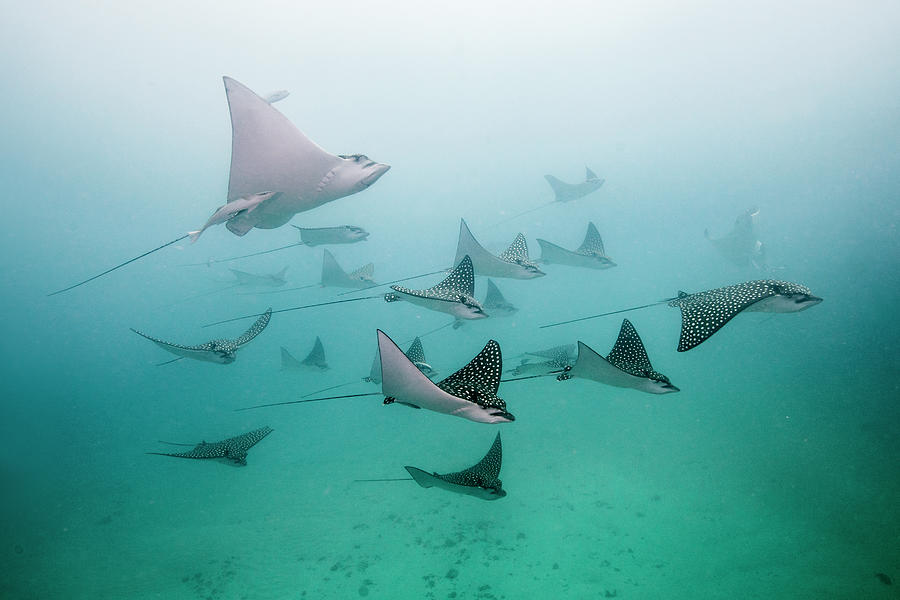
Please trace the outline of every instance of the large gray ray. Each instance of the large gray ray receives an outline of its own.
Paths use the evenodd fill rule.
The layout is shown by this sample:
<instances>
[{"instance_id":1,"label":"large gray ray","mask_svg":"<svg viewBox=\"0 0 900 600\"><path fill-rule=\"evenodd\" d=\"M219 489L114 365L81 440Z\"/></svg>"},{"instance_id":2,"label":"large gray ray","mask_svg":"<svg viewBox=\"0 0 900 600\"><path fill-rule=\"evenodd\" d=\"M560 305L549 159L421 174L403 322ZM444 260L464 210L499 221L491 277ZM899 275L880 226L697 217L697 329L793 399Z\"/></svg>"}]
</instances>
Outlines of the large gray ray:
<instances>
[{"instance_id":1,"label":"large gray ray","mask_svg":"<svg viewBox=\"0 0 900 600\"><path fill-rule=\"evenodd\" d=\"M349 225L319 228L302 228L295 225L291 225L300 231L300 239L302 244L313 247L320 245L349 244L367 240L369 233L360 227Z\"/></svg>"},{"instance_id":2,"label":"large gray ray","mask_svg":"<svg viewBox=\"0 0 900 600\"><path fill-rule=\"evenodd\" d=\"M821 298L812 295L808 287L790 282L775 280L757 280L692 294L680 292L678 297L668 302L669 306L681 308L682 324L678 348L678 352L684 352L697 346L710 337L740 312L749 311L784 313L802 311L821 302Z\"/></svg>"},{"instance_id":3,"label":"large gray ray","mask_svg":"<svg viewBox=\"0 0 900 600\"><path fill-rule=\"evenodd\" d=\"M328 249L323 250L323 263L321 281L322 286L356 289L362 289L370 287L376 284L373 278L374 270L374 263L369 263L350 273L346 273Z\"/></svg>"},{"instance_id":4,"label":"large gray ray","mask_svg":"<svg viewBox=\"0 0 900 600\"><path fill-rule=\"evenodd\" d=\"M519 365L507 371L515 376L534 375L543 375L558 372L573 365L575 361L575 352L576 346L573 344L567 344L553 347L548 349L531 352L525 354L540 357L546 360L536 361L530 358L526 357L521 360Z\"/></svg>"},{"instance_id":5,"label":"large gray ray","mask_svg":"<svg viewBox=\"0 0 900 600\"><path fill-rule=\"evenodd\" d=\"M583 197L595 191L601 187L605 180L599 177L590 169L586 167L586 174L585 181L575 184L566 183L551 175L545 175L545 179L547 180L554 192L556 201L562 202L566 202Z\"/></svg>"},{"instance_id":6,"label":"large gray ray","mask_svg":"<svg viewBox=\"0 0 900 600\"><path fill-rule=\"evenodd\" d=\"M500 317L510 317L518 312L518 308L507 301L494 282L488 278L486 296L482 304L484 308L491 316Z\"/></svg>"},{"instance_id":7,"label":"large gray ray","mask_svg":"<svg viewBox=\"0 0 900 600\"><path fill-rule=\"evenodd\" d=\"M165 350L176 355L192 359L223 364L228 364L234 362L237 350L248 343L266 328L271 318L272 309L268 308L247 331L237 338L233 339L216 339L200 345L190 346L171 343L153 337L134 329L130 330L155 343Z\"/></svg>"},{"instance_id":8,"label":"large gray ray","mask_svg":"<svg viewBox=\"0 0 900 600\"><path fill-rule=\"evenodd\" d=\"M430 379L432 379L437 375L437 371L427 362L421 340L418 336L413 341L408 349L405 353L412 363ZM376 350L370 373L364 380L368 382L379 384L382 382L382 377L380 351Z\"/></svg>"},{"instance_id":9,"label":"large gray ray","mask_svg":"<svg viewBox=\"0 0 900 600\"><path fill-rule=\"evenodd\" d=\"M302 133L283 115L263 98L230 77L223 77L233 128L231 166L227 201L232 201L261 191L273 191L282 193L262 203L253 211L242 213L227 222L227 227L235 234L242 235L254 227L268 229L283 226L297 213L309 210L331 201L366 189L381 177L390 167L371 160L361 154L333 155L325 151Z\"/></svg>"},{"instance_id":10,"label":"large gray ray","mask_svg":"<svg viewBox=\"0 0 900 600\"><path fill-rule=\"evenodd\" d=\"M506 411L506 402L497 395L502 365L502 359L499 344L491 339L481 352L467 365L449 377L436 384L427 378L385 333L378 329L379 354L381 359L382 381L382 392L385 396L385 405L396 402L417 408L423 408L483 423L511 422L516 418Z\"/></svg>"},{"instance_id":11,"label":"large gray ray","mask_svg":"<svg viewBox=\"0 0 900 600\"><path fill-rule=\"evenodd\" d=\"M234 269L229 269L236 278L238 285L259 286L280 287L286 284L285 274L288 267L284 267L282 270L274 274L270 274L260 275Z\"/></svg>"},{"instance_id":12,"label":"large gray ray","mask_svg":"<svg viewBox=\"0 0 900 600\"><path fill-rule=\"evenodd\" d=\"M502 462L502 445L499 431L491 447L485 456L475 465L462 471L444 474L430 473L415 467L409 466L404 467L418 484L424 488L436 487L456 493L467 495L486 500L495 500L506 496L506 491L502 489L502 482L499 478Z\"/></svg>"},{"instance_id":13,"label":"large gray ray","mask_svg":"<svg viewBox=\"0 0 900 600\"><path fill-rule=\"evenodd\" d=\"M204 441L198 444L188 451L180 453L171 453L149 452L147 454L196 459L221 459L240 466L246 466L247 452L260 441L273 431L271 427L265 426L259 429L217 442L209 443Z\"/></svg>"},{"instance_id":14,"label":"large gray ray","mask_svg":"<svg viewBox=\"0 0 900 600\"><path fill-rule=\"evenodd\" d=\"M704 230L704 235L721 255L734 264L740 267L752 266L757 269L766 270L765 250L763 244L757 237L756 224L759 211L756 207L746 211L737 218L731 232L721 238L712 238L708 229Z\"/></svg>"},{"instance_id":15,"label":"large gray ray","mask_svg":"<svg viewBox=\"0 0 900 600\"><path fill-rule=\"evenodd\" d=\"M647 393L662 394L680 391L666 376L654 370L650 362L641 339L630 321L624 319L616 342L606 359L582 342L578 341L578 357L574 365L565 373L558 376L559 380L579 377L618 387L635 389Z\"/></svg>"},{"instance_id":16,"label":"large gray ray","mask_svg":"<svg viewBox=\"0 0 900 600\"><path fill-rule=\"evenodd\" d=\"M593 223L589 222L586 235L580 247L574 251L568 250L557 245L542 239L538 239L542 252L540 263L555 264L594 269L607 269L617 265L606 255L601 236Z\"/></svg>"},{"instance_id":17,"label":"large gray ray","mask_svg":"<svg viewBox=\"0 0 900 600\"><path fill-rule=\"evenodd\" d=\"M481 305L474 297L474 270L470 256L464 256L460 262L442 282L430 288L422 290L414 290L398 285L391 286L395 293L386 293L384 299L388 302L404 300L431 310L448 313L459 319L479 319L488 317Z\"/></svg>"},{"instance_id":18,"label":"large gray ray","mask_svg":"<svg viewBox=\"0 0 900 600\"><path fill-rule=\"evenodd\" d=\"M530 259L528 255L527 243L523 234L519 233L510 246L500 255L496 256L487 251L473 236L465 221L461 218L457 250L454 264L458 264L464 256L469 256L472 261L475 272L479 275L518 279L530 279L546 275Z\"/></svg>"}]
</instances>

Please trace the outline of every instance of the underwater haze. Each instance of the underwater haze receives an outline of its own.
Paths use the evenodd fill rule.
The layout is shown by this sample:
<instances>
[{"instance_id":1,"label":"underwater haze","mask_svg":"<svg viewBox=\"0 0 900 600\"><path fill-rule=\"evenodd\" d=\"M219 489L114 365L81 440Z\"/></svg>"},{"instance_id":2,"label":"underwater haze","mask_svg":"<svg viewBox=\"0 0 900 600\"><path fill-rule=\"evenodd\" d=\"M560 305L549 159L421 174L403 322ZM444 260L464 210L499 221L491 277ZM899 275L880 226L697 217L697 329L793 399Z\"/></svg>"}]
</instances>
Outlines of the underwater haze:
<instances>
[{"instance_id":1,"label":"underwater haze","mask_svg":"<svg viewBox=\"0 0 900 600\"><path fill-rule=\"evenodd\" d=\"M464 2L37 2L9 6L0 25L3 208L2 439L0 458L0 597L14 599L248 600L350 598L510 600L517 599L896 598L900 584L900 44L900 8L896 2ZM47 296L200 227L227 199L232 133L223 74L259 93L290 91L274 107L330 154L365 154L392 168L368 189L294 216L297 227L362 226L371 236L359 244L288 248L239 260L210 262L295 244L299 233L288 225L235 236L220 224L65 293ZM580 340L604 356L613 346L624 316L634 324L655 367L682 391L664 395L551 376L501 383L499 392L516 421L493 426L395 404L384 406L380 394L235 412L247 406L318 397L379 392L368 377L380 328L404 348L420 334L428 363L446 378L497 339L508 372L529 352ZM538 238L575 250L593 221L615 266L604 270L541 263L546 276L530 280L493 279L518 312L449 327L450 315L380 299L387 287L340 296L342 289L318 286L325 247L348 272L372 261L377 283L451 268L462 217L484 248L499 254L522 231L533 259L542 256ZM753 280L772 278L803 284L824 302L798 314L743 313L690 352L678 352L680 311L665 305L543 329L545 325ZM502 432L504 497L491 502L405 481L356 482L407 477L404 465L444 474L471 467ZM129 330L188 345L241 335L254 320L206 324L263 311L367 296L371 299L274 314L268 327L228 364L179 359ZM269 425L275 430L248 452L246 467L148 454L229 438ZM732 263L714 245L752 208L766 262ZM606 181L600 189L570 202L556 202L545 173L574 184L584 180L586 166ZM329 369L281 370L280 346L301 361L321 337ZM229 268L265 275L286 268L284 288L238 285ZM417 290L440 282L439 273L401 284ZM484 299L488 279L477 276L475 297Z\"/></svg>"}]
</instances>

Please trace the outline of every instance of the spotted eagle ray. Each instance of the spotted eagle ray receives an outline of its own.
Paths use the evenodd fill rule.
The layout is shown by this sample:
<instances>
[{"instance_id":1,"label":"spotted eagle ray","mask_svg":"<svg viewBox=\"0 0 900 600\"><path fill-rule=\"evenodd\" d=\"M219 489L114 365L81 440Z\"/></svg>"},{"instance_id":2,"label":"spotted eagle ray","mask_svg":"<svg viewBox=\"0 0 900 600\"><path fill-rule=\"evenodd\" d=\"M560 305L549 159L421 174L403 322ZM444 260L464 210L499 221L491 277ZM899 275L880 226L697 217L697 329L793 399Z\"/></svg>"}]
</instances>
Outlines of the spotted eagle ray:
<instances>
[{"instance_id":1,"label":"spotted eagle ray","mask_svg":"<svg viewBox=\"0 0 900 600\"><path fill-rule=\"evenodd\" d=\"M462 471L444 474L431 473L415 467L409 466L404 467L412 478L368 479L355 481L360 482L395 481L414 481L423 488L430 488L434 487L460 494L467 495L486 500L495 500L506 496L506 491L502 489L502 482L499 478L502 462L502 447L499 431L491 447L485 456L475 465Z\"/></svg>"},{"instance_id":2,"label":"spotted eagle ray","mask_svg":"<svg viewBox=\"0 0 900 600\"><path fill-rule=\"evenodd\" d=\"M247 344L265 329L270 320L272 312L271 307L258 318L256 322L245 332L239 337L235 339L218 339L194 346L187 346L168 342L152 337L137 330L131 329L135 333L155 343L165 350L181 357L223 364L229 364L235 361L237 350Z\"/></svg>"},{"instance_id":3,"label":"spotted eagle ray","mask_svg":"<svg viewBox=\"0 0 900 600\"><path fill-rule=\"evenodd\" d=\"M766 270L765 250L761 241L757 238L756 229L756 223L759 211L756 207L748 210L737 218L731 232L721 238L711 238L708 229L704 230L704 235L721 255L734 264L740 267L752 266L759 270Z\"/></svg>"},{"instance_id":4,"label":"spotted eagle ray","mask_svg":"<svg viewBox=\"0 0 900 600\"><path fill-rule=\"evenodd\" d=\"M482 305L474 297L474 271L472 261L466 254L452 272L440 283L430 288L422 290L414 290L398 285L391 285L394 292L385 294L384 299L388 302L404 300L428 309L447 313L459 319L480 319L488 316L484 311Z\"/></svg>"},{"instance_id":5,"label":"spotted eagle ray","mask_svg":"<svg viewBox=\"0 0 900 600\"><path fill-rule=\"evenodd\" d=\"M538 239L542 252L539 262L549 264L557 264L595 269L608 269L617 265L606 255L602 239L594 223L589 221L587 232L583 242L575 251L568 250L542 239Z\"/></svg>"},{"instance_id":6,"label":"spotted eagle ray","mask_svg":"<svg viewBox=\"0 0 900 600\"><path fill-rule=\"evenodd\" d=\"M370 234L361 227L349 225L318 228L303 228L292 224L300 233L300 243L312 247L319 245L349 244L358 242L365 241Z\"/></svg>"},{"instance_id":7,"label":"spotted eagle ray","mask_svg":"<svg viewBox=\"0 0 900 600\"><path fill-rule=\"evenodd\" d=\"M544 176L547 181L553 190L556 202L566 202L583 197L599 189L606 180L598 177L590 168L586 167L586 172L585 181L574 184L564 182L549 174Z\"/></svg>"},{"instance_id":8,"label":"spotted eagle ray","mask_svg":"<svg viewBox=\"0 0 900 600\"><path fill-rule=\"evenodd\" d=\"M821 302L822 298L813 295L808 287L791 282L776 280L756 280L692 294L681 291L678 296L643 305L540 326L540 328L547 328L650 307L664 304L681 309L682 323L678 352L684 352L697 346L710 337L740 312L761 312L784 313L800 312Z\"/></svg>"},{"instance_id":9,"label":"spotted eagle ray","mask_svg":"<svg viewBox=\"0 0 900 600\"><path fill-rule=\"evenodd\" d=\"M374 264L371 262L349 273L343 270L342 268L329 250L325 249L323 252L323 263L321 279L321 285L328 287L355 288L366 288L376 283L373 278L374 270Z\"/></svg>"},{"instance_id":10,"label":"spotted eagle ray","mask_svg":"<svg viewBox=\"0 0 900 600\"><path fill-rule=\"evenodd\" d=\"M539 374L544 375L564 370L574 364L575 358L575 344L568 344L553 347L548 349L525 353L545 359L541 361L534 361L527 357L522 359L519 365L507 371L514 376Z\"/></svg>"},{"instance_id":11,"label":"spotted eagle ray","mask_svg":"<svg viewBox=\"0 0 900 600\"><path fill-rule=\"evenodd\" d=\"M177 453L148 452L147 454L196 459L218 459L222 462L246 467L247 452L260 441L273 431L271 427L265 426L259 429L217 442L208 443L203 441L187 452ZM179 445L191 445L189 444L175 444Z\"/></svg>"},{"instance_id":12,"label":"spotted eagle ray","mask_svg":"<svg viewBox=\"0 0 900 600\"><path fill-rule=\"evenodd\" d=\"M515 421L515 417L506 410L506 402L497 395L501 376L502 358L499 344L491 339L479 354L464 367L438 383L432 382L402 351L383 331L377 330L382 376L382 389L380 393L364 393L289 401L246 407L235 410L247 410L275 406L380 395L385 396L384 404L400 404L418 409L422 408L482 423L499 423Z\"/></svg>"},{"instance_id":13,"label":"spotted eagle ray","mask_svg":"<svg viewBox=\"0 0 900 600\"><path fill-rule=\"evenodd\" d=\"M578 340L578 356L574 366L566 367L565 372L556 378L561 381L576 377L584 378L617 387L630 388L653 394L663 394L681 391L664 375L654 370L651 364L642 341L629 319L624 319L617 339L611 351L605 358L582 342Z\"/></svg>"},{"instance_id":14,"label":"spotted eagle ray","mask_svg":"<svg viewBox=\"0 0 900 600\"><path fill-rule=\"evenodd\" d=\"M457 250L454 264L458 264L464 256L469 256L472 261L475 272L480 275L519 279L531 279L546 275L529 259L526 239L523 234L519 233L509 247L498 256L491 254L475 239L464 219L461 219Z\"/></svg>"},{"instance_id":15,"label":"spotted eagle ray","mask_svg":"<svg viewBox=\"0 0 900 600\"><path fill-rule=\"evenodd\" d=\"M306 357L301 361L292 356L288 350L282 346L281 349L281 371L293 370L314 369L322 371L329 369L325 355L324 347L319 336L317 336L314 343L313 347Z\"/></svg>"},{"instance_id":16,"label":"spotted eagle ray","mask_svg":"<svg viewBox=\"0 0 900 600\"><path fill-rule=\"evenodd\" d=\"M252 211L243 210L227 220L226 226L234 235L242 236L252 228L271 229L284 225L297 213L313 209L326 203L367 189L390 169L389 165L378 163L361 154L332 155L310 140L271 104L234 79L223 77L232 123L232 153L227 202L231 203L264 192L274 192L271 197L258 203ZM80 282L49 294L55 295L78 287L189 237L190 232Z\"/></svg>"}]
</instances>

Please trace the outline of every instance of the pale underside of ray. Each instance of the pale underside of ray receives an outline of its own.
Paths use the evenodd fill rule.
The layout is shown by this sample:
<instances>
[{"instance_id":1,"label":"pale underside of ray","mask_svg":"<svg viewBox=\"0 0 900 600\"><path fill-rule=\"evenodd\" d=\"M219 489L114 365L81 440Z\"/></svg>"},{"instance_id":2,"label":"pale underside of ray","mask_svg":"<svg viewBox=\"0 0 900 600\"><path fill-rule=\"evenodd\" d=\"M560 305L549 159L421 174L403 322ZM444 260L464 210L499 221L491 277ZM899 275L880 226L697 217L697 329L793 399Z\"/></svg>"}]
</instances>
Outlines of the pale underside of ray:
<instances>
[{"instance_id":1,"label":"pale underside of ray","mask_svg":"<svg viewBox=\"0 0 900 600\"><path fill-rule=\"evenodd\" d=\"M365 240L370 235L359 227L345 226L340 226L317 228L305 228L294 225L291 225L300 232L301 243L308 246L347 244L353 243ZM354 229L359 231L359 233L354 233Z\"/></svg>"},{"instance_id":2,"label":"pale underside of ray","mask_svg":"<svg viewBox=\"0 0 900 600\"><path fill-rule=\"evenodd\" d=\"M511 420L501 415L493 415L492 412L503 412L496 409L482 407L474 402L454 396L441 389L421 372L392 340L383 331L377 330L382 376L382 392L385 396L394 398L398 401L445 414L462 417L476 422L489 423L507 422Z\"/></svg>"},{"instance_id":3,"label":"pale underside of ray","mask_svg":"<svg viewBox=\"0 0 900 600\"><path fill-rule=\"evenodd\" d=\"M479 275L518 279L532 279L535 275L520 264L505 260L487 251L474 237L465 221L461 219L457 250L454 264L458 264L467 254L472 261L475 273Z\"/></svg>"},{"instance_id":4,"label":"pale underside of ray","mask_svg":"<svg viewBox=\"0 0 900 600\"><path fill-rule=\"evenodd\" d=\"M137 334L153 342L161 348L173 354L186 358L222 364L229 362L223 357L221 353L208 348L204 345L194 346L188 346L171 343L148 335L136 330L132 329Z\"/></svg>"},{"instance_id":5,"label":"pale underside of ray","mask_svg":"<svg viewBox=\"0 0 900 600\"><path fill-rule=\"evenodd\" d=\"M266 190L283 192L283 202L291 204L291 215L315 207L315 192L325 175L340 164L340 158L325 151L306 136L275 108L245 86L226 76L224 81L232 122L232 155L228 194L228 201ZM257 210L273 210L264 203Z\"/></svg>"},{"instance_id":6,"label":"pale underside of ray","mask_svg":"<svg viewBox=\"0 0 900 600\"><path fill-rule=\"evenodd\" d=\"M288 267L284 267L281 271L275 274L267 275L260 275L234 269L229 269L236 279L239 285L262 286L270 286L275 287L284 285L286 281L284 277Z\"/></svg>"}]
</instances>

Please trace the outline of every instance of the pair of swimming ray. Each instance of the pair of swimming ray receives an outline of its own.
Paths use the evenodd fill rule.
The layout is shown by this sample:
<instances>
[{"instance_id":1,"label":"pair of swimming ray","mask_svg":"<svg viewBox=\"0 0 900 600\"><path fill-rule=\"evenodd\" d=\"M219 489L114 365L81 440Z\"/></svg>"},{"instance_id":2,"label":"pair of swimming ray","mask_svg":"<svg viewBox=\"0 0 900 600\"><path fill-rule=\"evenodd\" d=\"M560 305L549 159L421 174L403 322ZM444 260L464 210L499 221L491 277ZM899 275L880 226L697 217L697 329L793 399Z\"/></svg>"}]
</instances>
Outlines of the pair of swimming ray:
<instances>
[{"instance_id":1,"label":"pair of swimming ray","mask_svg":"<svg viewBox=\"0 0 900 600\"><path fill-rule=\"evenodd\" d=\"M280 347L281 355L281 371L287 371L304 370L315 369L321 371L329 369L325 354L324 346L319 336L317 336L314 343L313 347L303 360L297 360L284 346Z\"/></svg>"},{"instance_id":2,"label":"pair of swimming ray","mask_svg":"<svg viewBox=\"0 0 900 600\"><path fill-rule=\"evenodd\" d=\"M272 428L267 426L220 441L210 443L203 441L196 445L188 444L173 444L169 442L160 442L172 445L194 446L189 451L177 453L149 452L147 454L194 459L215 459L246 467L246 459L249 450L272 432Z\"/></svg>"},{"instance_id":3,"label":"pair of swimming ray","mask_svg":"<svg viewBox=\"0 0 900 600\"><path fill-rule=\"evenodd\" d=\"M599 178L590 168L586 167L585 181L573 184L564 182L552 175L547 174L544 177L550 186L554 194L554 200L527 210L512 215L497 223L499 225L513 220L525 215L555 204L564 203L581 198L599 189L606 180Z\"/></svg>"},{"instance_id":4,"label":"pair of swimming ray","mask_svg":"<svg viewBox=\"0 0 900 600\"><path fill-rule=\"evenodd\" d=\"M366 296L341 300L336 300L275 310L273 313L287 312L322 306L382 298L387 302L406 301L424 308L449 314L459 319L479 319L487 317L480 302L474 298L474 272L470 258L466 255L444 280L430 288L419 290L415 290L397 285L391 285L392 292L382 295ZM259 316L257 313L223 320L205 325L203 327Z\"/></svg>"},{"instance_id":5,"label":"pair of swimming ray","mask_svg":"<svg viewBox=\"0 0 900 600\"><path fill-rule=\"evenodd\" d=\"M381 393L366 393L297 400L246 407L241 410L328 400L383 395L385 404L400 404L418 409L425 409L482 423L500 423L514 421L515 417L507 411L506 402L498 396L502 367L502 356L499 344L494 340L489 340L482 350L468 364L439 382L432 382L383 331L377 329L378 347L381 366Z\"/></svg>"},{"instance_id":6,"label":"pair of swimming ray","mask_svg":"<svg viewBox=\"0 0 900 600\"><path fill-rule=\"evenodd\" d=\"M784 313L800 312L821 302L822 298L813 295L808 287L790 282L778 280L756 280L691 294L680 292L678 296L639 306L564 321L541 326L542 329L665 304L680 308L682 320L678 351L684 352L696 347L713 335L738 314L744 312L761 312Z\"/></svg>"},{"instance_id":7,"label":"pair of swimming ray","mask_svg":"<svg viewBox=\"0 0 900 600\"><path fill-rule=\"evenodd\" d=\"M471 496L486 500L495 500L505 497L507 493L502 487L502 482L499 477L502 464L502 446L500 434L498 431L489 450L479 462L472 466L461 471L442 474L435 472L429 472L419 468L411 466L404 467L411 477L406 478L361 479L354 481L359 482L414 481L422 488L437 488L459 494Z\"/></svg>"},{"instance_id":8,"label":"pair of swimming ray","mask_svg":"<svg viewBox=\"0 0 900 600\"><path fill-rule=\"evenodd\" d=\"M203 228L223 222L232 233L241 237L253 228L270 229L284 225L297 213L307 211L332 201L367 189L389 170L391 166L373 161L361 154L335 155L328 153L307 137L270 103L227 75L223 78L232 124L232 155L226 205L216 210ZM195 240L203 229L184 235L75 284L48 294L55 295L76 288L194 235Z\"/></svg>"},{"instance_id":9,"label":"pair of swimming ray","mask_svg":"<svg viewBox=\"0 0 900 600\"><path fill-rule=\"evenodd\" d=\"M265 329L269 322L272 314L271 307L266 312L262 313L253 325L240 336L234 339L217 339L198 345L186 345L165 341L151 336L134 329L131 330L154 343L165 350L181 358L189 358L202 361L223 364L231 364L236 358L236 352L251 341Z\"/></svg>"}]
</instances>

